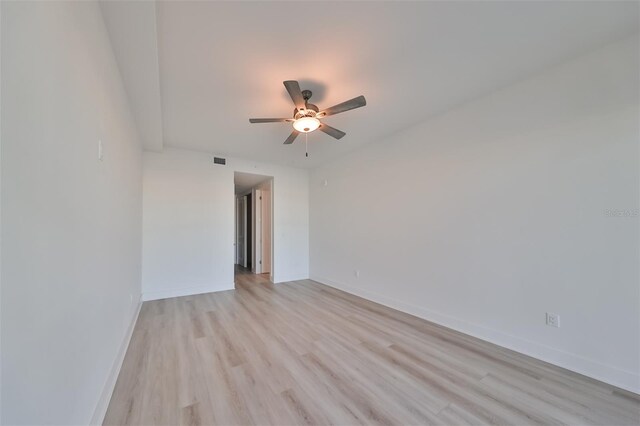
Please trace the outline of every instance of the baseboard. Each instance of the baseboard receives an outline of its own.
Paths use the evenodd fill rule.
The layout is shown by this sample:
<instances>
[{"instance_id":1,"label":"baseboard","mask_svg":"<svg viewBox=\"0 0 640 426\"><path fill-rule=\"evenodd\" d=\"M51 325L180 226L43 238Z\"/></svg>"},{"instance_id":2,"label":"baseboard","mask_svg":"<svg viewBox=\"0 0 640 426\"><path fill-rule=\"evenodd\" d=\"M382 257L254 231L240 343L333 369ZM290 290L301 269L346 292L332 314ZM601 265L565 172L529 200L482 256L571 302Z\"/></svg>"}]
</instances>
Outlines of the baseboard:
<instances>
[{"instance_id":1,"label":"baseboard","mask_svg":"<svg viewBox=\"0 0 640 426\"><path fill-rule=\"evenodd\" d=\"M231 290L235 289L234 282L229 285L222 285L218 284L199 286L185 287L181 287L170 289L157 291L145 292L142 295L142 301L149 301L169 298L187 296L215 292Z\"/></svg>"},{"instance_id":2,"label":"baseboard","mask_svg":"<svg viewBox=\"0 0 640 426\"><path fill-rule=\"evenodd\" d=\"M283 283L293 281L298 281L302 280L309 279L309 275L293 275L295 276L282 277L278 276L274 278L273 282L275 283L273 284Z\"/></svg>"},{"instance_id":3,"label":"baseboard","mask_svg":"<svg viewBox=\"0 0 640 426\"><path fill-rule=\"evenodd\" d=\"M329 286L380 304L415 316L480 339L586 376L635 393L640 394L640 375L570 353L477 324L417 306L362 289L334 281L325 277L313 276L310 279Z\"/></svg>"},{"instance_id":4,"label":"baseboard","mask_svg":"<svg viewBox=\"0 0 640 426\"><path fill-rule=\"evenodd\" d=\"M106 382L90 423L92 425L102 425L112 395L130 342L140 311L142 304L142 300L139 300L137 306L126 333L111 370Z\"/></svg>"}]
</instances>

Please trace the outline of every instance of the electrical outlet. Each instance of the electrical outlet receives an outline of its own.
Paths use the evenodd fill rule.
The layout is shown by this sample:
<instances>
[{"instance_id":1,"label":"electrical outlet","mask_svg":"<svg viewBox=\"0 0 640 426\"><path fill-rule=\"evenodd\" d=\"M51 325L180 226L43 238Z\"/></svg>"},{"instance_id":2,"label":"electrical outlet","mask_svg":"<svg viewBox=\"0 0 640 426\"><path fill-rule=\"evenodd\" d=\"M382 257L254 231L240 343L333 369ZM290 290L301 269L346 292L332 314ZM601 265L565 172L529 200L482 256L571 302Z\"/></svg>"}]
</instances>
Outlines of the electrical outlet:
<instances>
[{"instance_id":1,"label":"electrical outlet","mask_svg":"<svg viewBox=\"0 0 640 426\"><path fill-rule=\"evenodd\" d=\"M560 318L558 314L546 312L546 325L558 328L560 327Z\"/></svg>"}]
</instances>

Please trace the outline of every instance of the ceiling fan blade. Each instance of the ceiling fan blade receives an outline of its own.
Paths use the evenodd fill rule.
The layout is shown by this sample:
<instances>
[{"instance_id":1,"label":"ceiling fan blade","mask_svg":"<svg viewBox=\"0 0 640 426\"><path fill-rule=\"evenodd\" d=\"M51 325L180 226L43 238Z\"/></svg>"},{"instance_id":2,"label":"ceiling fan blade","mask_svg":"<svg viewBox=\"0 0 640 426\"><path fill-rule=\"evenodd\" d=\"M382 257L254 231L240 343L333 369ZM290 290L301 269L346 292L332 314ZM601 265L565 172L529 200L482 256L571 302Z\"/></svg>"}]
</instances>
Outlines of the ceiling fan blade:
<instances>
[{"instance_id":1,"label":"ceiling fan blade","mask_svg":"<svg viewBox=\"0 0 640 426\"><path fill-rule=\"evenodd\" d=\"M284 144L292 144L296 138L299 134L299 132L295 130L290 134L290 136L285 140Z\"/></svg>"},{"instance_id":2,"label":"ceiling fan blade","mask_svg":"<svg viewBox=\"0 0 640 426\"><path fill-rule=\"evenodd\" d=\"M283 83L287 90L295 106L298 110L302 110L306 109L306 103L303 96L298 81L288 80L290 81L284 81Z\"/></svg>"},{"instance_id":3,"label":"ceiling fan blade","mask_svg":"<svg viewBox=\"0 0 640 426\"><path fill-rule=\"evenodd\" d=\"M317 116L322 117L333 115L364 106L366 105L366 98L362 95L331 107L318 113Z\"/></svg>"},{"instance_id":4,"label":"ceiling fan blade","mask_svg":"<svg viewBox=\"0 0 640 426\"><path fill-rule=\"evenodd\" d=\"M346 135L346 133L327 125L323 123L319 126L319 130L337 139L341 139L342 137Z\"/></svg>"},{"instance_id":5,"label":"ceiling fan blade","mask_svg":"<svg viewBox=\"0 0 640 426\"><path fill-rule=\"evenodd\" d=\"M263 123L282 122L287 122L294 121L293 119L285 118L251 118L249 119L250 123Z\"/></svg>"}]
</instances>

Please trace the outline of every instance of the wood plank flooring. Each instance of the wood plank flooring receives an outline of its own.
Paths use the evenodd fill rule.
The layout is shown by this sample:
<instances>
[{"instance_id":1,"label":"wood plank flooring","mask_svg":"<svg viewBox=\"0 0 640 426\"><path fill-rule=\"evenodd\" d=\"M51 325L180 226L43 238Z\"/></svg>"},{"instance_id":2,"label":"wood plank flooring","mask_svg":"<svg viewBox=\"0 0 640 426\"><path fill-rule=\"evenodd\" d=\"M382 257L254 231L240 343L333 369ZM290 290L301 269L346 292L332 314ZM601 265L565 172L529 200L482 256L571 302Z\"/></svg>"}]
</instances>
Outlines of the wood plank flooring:
<instances>
[{"instance_id":1,"label":"wood plank flooring","mask_svg":"<svg viewBox=\"0 0 640 426\"><path fill-rule=\"evenodd\" d=\"M640 400L639 396L359 298L309 280L273 285L264 277L244 273L237 276L236 290L144 303L104 423L108 425L253 425L336 424L345 425L378 424L430 424L447 425L470 424L569 424L640 425Z\"/></svg>"}]
</instances>

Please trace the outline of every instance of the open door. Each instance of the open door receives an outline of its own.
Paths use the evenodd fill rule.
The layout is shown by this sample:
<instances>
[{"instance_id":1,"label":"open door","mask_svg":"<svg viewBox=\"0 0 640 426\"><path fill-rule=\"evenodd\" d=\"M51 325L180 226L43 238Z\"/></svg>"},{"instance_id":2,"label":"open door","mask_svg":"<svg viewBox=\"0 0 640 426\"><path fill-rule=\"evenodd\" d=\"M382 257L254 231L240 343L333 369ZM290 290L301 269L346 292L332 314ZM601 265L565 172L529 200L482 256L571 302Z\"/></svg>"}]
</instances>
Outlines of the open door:
<instances>
[{"instance_id":1,"label":"open door","mask_svg":"<svg viewBox=\"0 0 640 426\"><path fill-rule=\"evenodd\" d=\"M272 273L272 197L271 180L260 185L255 191L254 203L255 207L254 211L255 215L255 219L254 223L255 227L254 233L255 239L254 245L255 249L255 258L254 273L259 274Z\"/></svg>"}]
</instances>

